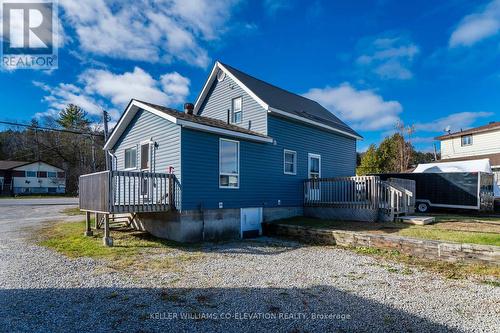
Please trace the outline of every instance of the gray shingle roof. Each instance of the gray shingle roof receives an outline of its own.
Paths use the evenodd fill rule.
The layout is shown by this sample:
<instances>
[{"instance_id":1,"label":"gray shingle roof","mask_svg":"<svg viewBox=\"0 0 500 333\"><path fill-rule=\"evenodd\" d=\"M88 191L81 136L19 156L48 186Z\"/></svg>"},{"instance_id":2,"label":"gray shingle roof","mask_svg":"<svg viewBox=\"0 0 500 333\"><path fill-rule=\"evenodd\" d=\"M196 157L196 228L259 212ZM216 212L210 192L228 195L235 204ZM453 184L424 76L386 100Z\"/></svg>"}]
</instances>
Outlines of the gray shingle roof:
<instances>
[{"instance_id":1,"label":"gray shingle roof","mask_svg":"<svg viewBox=\"0 0 500 333\"><path fill-rule=\"evenodd\" d=\"M299 95L290 92L270 84L240 71L226 64L221 63L224 67L256 95L271 107L300 117L315 121L357 136L362 137L360 135L328 110L315 101Z\"/></svg>"},{"instance_id":2,"label":"gray shingle roof","mask_svg":"<svg viewBox=\"0 0 500 333\"><path fill-rule=\"evenodd\" d=\"M190 115L184 112L158 105L138 100L137 101L147 105L156 109L157 110L174 117L180 119L209 126L224 129L256 136L265 138L269 138L269 137L257 132L252 131L232 124L229 124L223 121L217 119L201 116Z\"/></svg>"},{"instance_id":3,"label":"gray shingle roof","mask_svg":"<svg viewBox=\"0 0 500 333\"><path fill-rule=\"evenodd\" d=\"M6 170L18 167L23 165L30 164L30 162L22 161L15 161L1 160L0 163L0 170Z\"/></svg>"}]
</instances>

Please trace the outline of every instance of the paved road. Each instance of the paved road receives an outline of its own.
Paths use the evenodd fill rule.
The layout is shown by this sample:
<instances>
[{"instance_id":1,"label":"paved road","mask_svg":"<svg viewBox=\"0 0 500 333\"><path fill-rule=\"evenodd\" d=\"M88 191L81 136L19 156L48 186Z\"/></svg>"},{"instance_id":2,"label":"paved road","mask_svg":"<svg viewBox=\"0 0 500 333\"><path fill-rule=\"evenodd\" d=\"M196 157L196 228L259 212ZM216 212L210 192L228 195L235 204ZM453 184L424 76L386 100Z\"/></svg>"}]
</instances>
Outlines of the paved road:
<instances>
[{"instance_id":1,"label":"paved road","mask_svg":"<svg viewBox=\"0 0 500 333\"><path fill-rule=\"evenodd\" d=\"M6 199L0 199L0 207L21 206L31 206L52 205L78 205L78 197L73 198L69 197L63 197L61 198L40 198Z\"/></svg>"},{"instance_id":2,"label":"paved road","mask_svg":"<svg viewBox=\"0 0 500 333\"><path fill-rule=\"evenodd\" d=\"M0 205L0 242L4 243L12 239L17 239L22 236L27 228L38 227L45 223L63 220L82 220L83 216L69 216L63 213L62 211L73 206L76 207L76 205L63 204L63 205L50 204L36 205L18 205L17 201L33 201L38 199L3 199L0 202L8 200L9 201L16 202L16 204L6 205ZM62 200L60 199L39 199L40 200ZM64 198L64 200L68 200L73 198Z\"/></svg>"}]
</instances>

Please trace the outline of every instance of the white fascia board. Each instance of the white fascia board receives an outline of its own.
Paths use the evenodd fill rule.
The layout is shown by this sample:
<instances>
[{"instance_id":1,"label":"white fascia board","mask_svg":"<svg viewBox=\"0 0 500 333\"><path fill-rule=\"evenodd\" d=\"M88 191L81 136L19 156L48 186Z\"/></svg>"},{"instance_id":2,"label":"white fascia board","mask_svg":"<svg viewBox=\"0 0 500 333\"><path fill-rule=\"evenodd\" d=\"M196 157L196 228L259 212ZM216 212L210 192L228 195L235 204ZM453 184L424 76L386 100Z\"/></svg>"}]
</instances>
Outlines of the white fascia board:
<instances>
[{"instance_id":1,"label":"white fascia board","mask_svg":"<svg viewBox=\"0 0 500 333\"><path fill-rule=\"evenodd\" d=\"M195 103L194 110L194 114L198 114L199 109L201 106L202 102L205 98L208 93L209 90L212 83L215 79L217 74L218 64L218 62L216 62L213 67L211 72L200 93Z\"/></svg>"},{"instance_id":2,"label":"white fascia board","mask_svg":"<svg viewBox=\"0 0 500 333\"><path fill-rule=\"evenodd\" d=\"M177 123L177 118L164 113L150 106L140 102L133 99L125 111L118 124L116 125L107 141L104 146L103 150L110 150L117 141L123 133L128 125L135 115L139 109L143 109L167 120L175 124Z\"/></svg>"},{"instance_id":3,"label":"white fascia board","mask_svg":"<svg viewBox=\"0 0 500 333\"><path fill-rule=\"evenodd\" d=\"M217 61L214 66L211 73L204 86L202 91L197 100L195 104L194 113L198 114L200 108L202 103L207 95L209 90L212 83L216 78L217 73L217 69L223 70L225 74L229 77L235 82L250 96L260 105L267 111L269 108L268 104L261 99L252 91L239 80L228 70L219 62Z\"/></svg>"},{"instance_id":4,"label":"white fascia board","mask_svg":"<svg viewBox=\"0 0 500 333\"><path fill-rule=\"evenodd\" d=\"M271 143L275 140L269 137L262 137L245 133L224 129L210 126L193 122L186 121L182 120L178 120L178 124L184 127L201 131L212 133L226 136L239 138L248 140L253 141L265 143Z\"/></svg>"},{"instance_id":5,"label":"white fascia board","mask_svg":"<svg viewBox=\"0 0 500 333\"><path fill-rule=\"evenodd\" d=\"M357 140L363 141L363 138L361 137L345 131L338 129L332 127L312 120L299 116L277 109L273 108L269 108L268 112L278 114L284 117L287 117L298 121L307 123L316 126L330 130L356 139Z\"/></svg>"}]
</instances>

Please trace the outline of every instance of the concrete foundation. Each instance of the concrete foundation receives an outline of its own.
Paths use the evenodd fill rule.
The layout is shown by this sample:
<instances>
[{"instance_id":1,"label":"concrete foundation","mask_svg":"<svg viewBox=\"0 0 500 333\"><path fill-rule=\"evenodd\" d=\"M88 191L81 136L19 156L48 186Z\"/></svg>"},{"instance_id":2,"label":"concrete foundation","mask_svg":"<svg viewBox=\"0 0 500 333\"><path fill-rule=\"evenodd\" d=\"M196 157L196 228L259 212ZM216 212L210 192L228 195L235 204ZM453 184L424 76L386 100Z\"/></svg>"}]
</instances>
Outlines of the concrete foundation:
<instances>
[{"instance_id":1,"label":"concrete foundation","mask_svg":"<svg viewBox=\"0 0 500 333\"><path fill-rule=\"evenodd\" d=\"M241 209L212 209L210 210L194 210L178 212L142 213L137 213L132 224L135 228L147 231L156 237L168 239L180 242L191 242L238 239L241 237ZM303 211L303 207L274 207L263 209L263 221L267 222L302 215Z\"/></svg>"}]
</instances>

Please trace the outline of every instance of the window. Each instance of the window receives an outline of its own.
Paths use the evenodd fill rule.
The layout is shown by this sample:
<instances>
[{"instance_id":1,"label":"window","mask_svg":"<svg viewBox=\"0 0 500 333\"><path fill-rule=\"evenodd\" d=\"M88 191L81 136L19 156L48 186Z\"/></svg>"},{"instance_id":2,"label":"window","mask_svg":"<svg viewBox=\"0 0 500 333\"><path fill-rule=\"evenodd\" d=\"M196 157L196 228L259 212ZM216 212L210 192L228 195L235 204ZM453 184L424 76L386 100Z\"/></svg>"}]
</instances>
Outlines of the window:
<instances>
[{"instance_id":1,"label":"window","mask_svg":"<svg viewBox=\"0 0 500 333\"><path fill-rule=\"evenodd\" d=\"M220 188L239 188L239 142L225 139L220 139L219 152L219 184Z\"/></svg>"},{"instance_id":2,"label":"window","mask_svg":"<svg viewBox=\"0 0 500 333\"><path fill-rule=\"evenodd\" d=\"M321 156L316 154L309 154L308 158L309 158L308 166L309 170L309 177L310 179L314 179L321 178Z\"/></svg>"},{"instance_id":3,"label":"window","mask_svg":"<svg viewBox=\"0 0 500 333\"><path fill-rule=\"evenodd\" d=\"M472 145L472 135L465 135L461 137L461 145L464 146Z\"/></svg>"},{"instance_id":4,"label":"window","mask_svg":"<svg viewBox=\"0 0 500 333\"><path fill-rule=\"evenodd\" d=\"M132 148L125 149L125 169L131 169L136 168L136 155L137 149L134 147Z\"/></svg>"},{"instance_id":5,"label":"window","mask_svg":"<svg viewBox=\"0 0 500 333\"><path fill-rule=\"evenodd\" d=\"M149 169L150 163L150 142L145 143L141 144L141 170L144 170Z\"/></svg>"},{"instance_id":6,"label":"window","mask_svg":"<svg viewBox=\"0 0 500 333\"><path fill-rule=\"evenodd\" d=\"M57 178L57 172L48 172L47 174L49 178Z\"/></svg>"},{"instance_id":7,"label":"window","mask_svg":"<svg viewBox=\"0 0 500 333\"><path fill-rule=\"evenodd\" d=\"M243 98L239 97L232 100L232 122L235 123L241 123L242 121L242 99Z\"/></svg>"},{"instance_id":8,"label":"window","mask_svg":"<svg viewBox=\"0 0 500 333\"><path fill-rule=\"evenodd\" d=\"M37 175L36 171L26 171L26 177L36 177L36 173Z\"/></svg>"},{"instance_id":9,"label":"window","mask_svg":"<svg viewBox=\"0 0 500 333\"><path fill-rule=\"evenodd\" d=\"M296 159L297 153L294 151L284 149L284 174L294 175L296 174L297 166L297 157Z\"/></svg>"}]
</instances>

